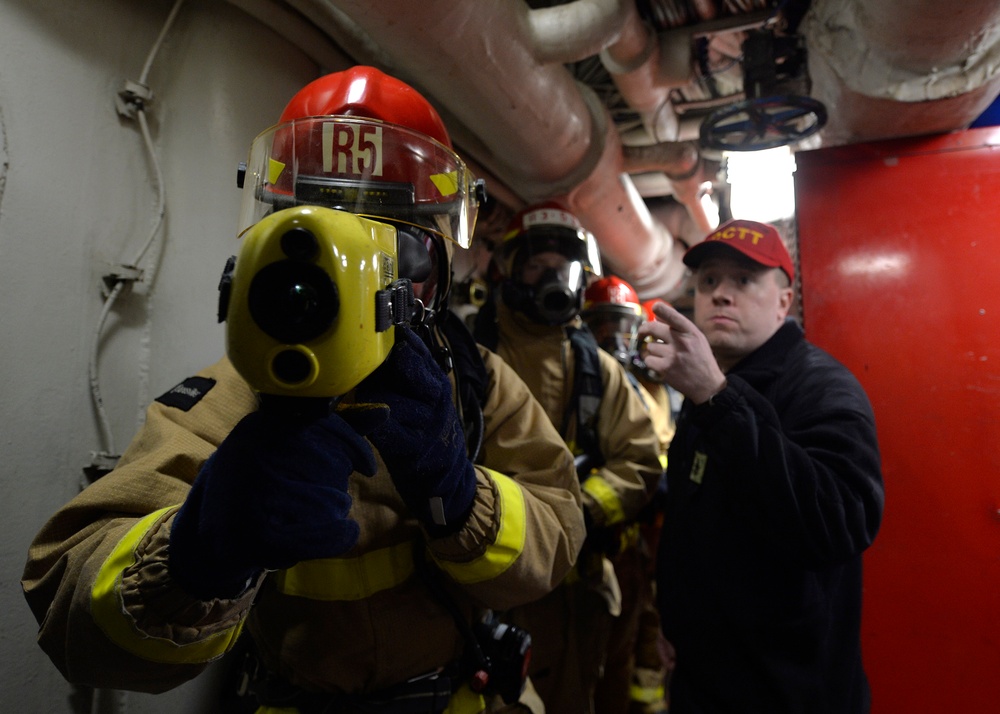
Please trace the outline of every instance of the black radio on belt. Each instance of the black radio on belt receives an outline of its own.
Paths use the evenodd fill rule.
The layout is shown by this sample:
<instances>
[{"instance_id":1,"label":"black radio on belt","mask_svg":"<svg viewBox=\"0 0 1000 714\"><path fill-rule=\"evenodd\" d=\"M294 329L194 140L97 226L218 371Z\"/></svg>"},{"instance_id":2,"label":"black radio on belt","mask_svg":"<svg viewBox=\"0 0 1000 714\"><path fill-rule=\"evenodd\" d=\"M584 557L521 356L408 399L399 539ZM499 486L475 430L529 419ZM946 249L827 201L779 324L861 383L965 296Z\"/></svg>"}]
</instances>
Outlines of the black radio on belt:
<instances>
[{"instance_id":1,"label":"black radio on belt","mask_svg":"<svg viewBox=\"0 0 1000 714\"><path fill-rule=\"evenodd\" d=\"M499 621L490 610L483 619L475 625L475 637L484 660L479 670L473 674L472 689L480 693L497 694L509 705L518 700L525 686L531 655L532 640L529 633L515 626Z\"/></svg>"}]
</instances>

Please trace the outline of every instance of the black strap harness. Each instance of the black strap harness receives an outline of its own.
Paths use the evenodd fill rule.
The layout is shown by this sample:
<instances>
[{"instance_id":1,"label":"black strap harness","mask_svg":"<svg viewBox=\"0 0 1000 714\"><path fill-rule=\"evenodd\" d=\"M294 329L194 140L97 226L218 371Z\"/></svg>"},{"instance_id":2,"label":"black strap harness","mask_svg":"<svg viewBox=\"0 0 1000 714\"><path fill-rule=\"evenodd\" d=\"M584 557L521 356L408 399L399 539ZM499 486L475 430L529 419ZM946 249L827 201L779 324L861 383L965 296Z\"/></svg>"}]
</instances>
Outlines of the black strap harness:
<instances>
[{"instance_id":1,"label":"black strap harness","mask_svg":"<svg viewBox=\"0 0 1000 714\"><path fill-rule=\"evenodd\" d=\"M598 353L599 347L591 331L585 325L580 327L570 326L565 328L573 351L575 368L573 390L569 407L565 415L560 433L565 436L571 419L575 414L577 430L577 447L581 453L577 455L578 473L589 473L590 469L602 466L604 461L597 434L597 416L603 394L603 381ZM473 333L477 342L493 351L497 350L499 342L496 302L493 292L477 314Z\"/></svg>"}]
</instances>

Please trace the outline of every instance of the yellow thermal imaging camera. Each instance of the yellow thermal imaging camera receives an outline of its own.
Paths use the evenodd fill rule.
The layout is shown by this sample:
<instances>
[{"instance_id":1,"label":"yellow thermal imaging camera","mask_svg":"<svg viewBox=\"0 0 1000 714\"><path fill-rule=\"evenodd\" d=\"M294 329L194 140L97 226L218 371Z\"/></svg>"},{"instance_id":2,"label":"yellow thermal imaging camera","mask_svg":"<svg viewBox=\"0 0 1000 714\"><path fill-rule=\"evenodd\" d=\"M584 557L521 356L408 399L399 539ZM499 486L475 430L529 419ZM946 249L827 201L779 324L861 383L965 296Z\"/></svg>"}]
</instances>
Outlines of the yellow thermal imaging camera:
<instances>
[{"instance_id":1,"label":"yellow thermal imaging camera","mask_svg":"<svg viewBox=\"0 0 1000 714\"><path fill-rule=\"evenodd\" d=\"M411 282L399 278L396 228L343 211L317 206L298 206L277 211L261 219L243 235L241 252L228 263L220 285L219 320L227 322L226 345L230 361L253 389L266 396L336 398L351 390L380 365L395 344L393 326L408 321L415 308Z\"/></svg>"}]
</instances>

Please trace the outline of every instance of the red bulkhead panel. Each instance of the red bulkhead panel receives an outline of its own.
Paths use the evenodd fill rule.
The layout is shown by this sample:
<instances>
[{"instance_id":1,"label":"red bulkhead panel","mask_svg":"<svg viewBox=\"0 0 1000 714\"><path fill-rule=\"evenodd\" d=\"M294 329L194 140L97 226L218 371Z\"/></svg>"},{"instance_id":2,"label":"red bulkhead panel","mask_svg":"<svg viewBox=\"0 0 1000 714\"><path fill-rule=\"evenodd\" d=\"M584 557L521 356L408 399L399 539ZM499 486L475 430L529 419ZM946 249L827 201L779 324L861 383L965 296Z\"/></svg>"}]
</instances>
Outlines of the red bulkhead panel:
<instances>
[{"instance_id":1,"label":"red bulkhead panel","mask_svg":"<svg viewBox=\"0 0 1000 714\"><path fill-rule=\"evenodd\" d=\"M874 714L944 711L984 714L1000 711L1000 421L1000 129L988 128L918 139L875 143L798 153L795 182L804 325L807 337L845 363L862 382L872 401L877 419L886 488L886 508L881 532L865 558L864 657L873 692Z\"/></svg>"}]
</instances>

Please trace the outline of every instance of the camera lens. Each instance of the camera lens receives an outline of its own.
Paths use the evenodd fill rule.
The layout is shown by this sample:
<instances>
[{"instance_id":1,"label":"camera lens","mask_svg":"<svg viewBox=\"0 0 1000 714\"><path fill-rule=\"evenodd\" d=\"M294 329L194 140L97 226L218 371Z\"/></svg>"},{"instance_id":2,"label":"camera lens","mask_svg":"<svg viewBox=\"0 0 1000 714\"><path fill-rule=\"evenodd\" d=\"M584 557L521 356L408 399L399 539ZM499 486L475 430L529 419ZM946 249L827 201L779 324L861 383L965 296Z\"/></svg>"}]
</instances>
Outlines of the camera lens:
<instances>
[{"instance_id":1,"label":"camera lens","mask_svg":"<svg viewBox=\"0 0 1000 714\"><path fill-rule=\"evenodd\" d=\"M271 366L275 376L279 380L290 385L295 385L306 381L313 374L313 366L311 362L305 355L294 349L284 349L273 358Z\"/></svg>"},{"instance_id":2,"label":"camera lens","mask_svg":"<svg viewBox=\"0 0 1000 714\"><path fill-rule=\"evenodd\" d=\"M319 245L314 233L302 227L296 227L287 231L281 236L280 243L283 252L291 259L304 260L312 260L318 252Z\"/></svg>"},{"instance_id":3,"label":"camera lens","mask_svg":"<svg viewBox=\"0 0 1000 714\"><path fill-rule=\"evenodd\" d=\"M339 294L335 284L324 270L315 264L294 260L286 260L268 264L254 276L249 289L248 305L251 316L261 329L276 340L287 343L304 342L318 337L331 327L339 311Z\"/></svg>"}]
</instances>

